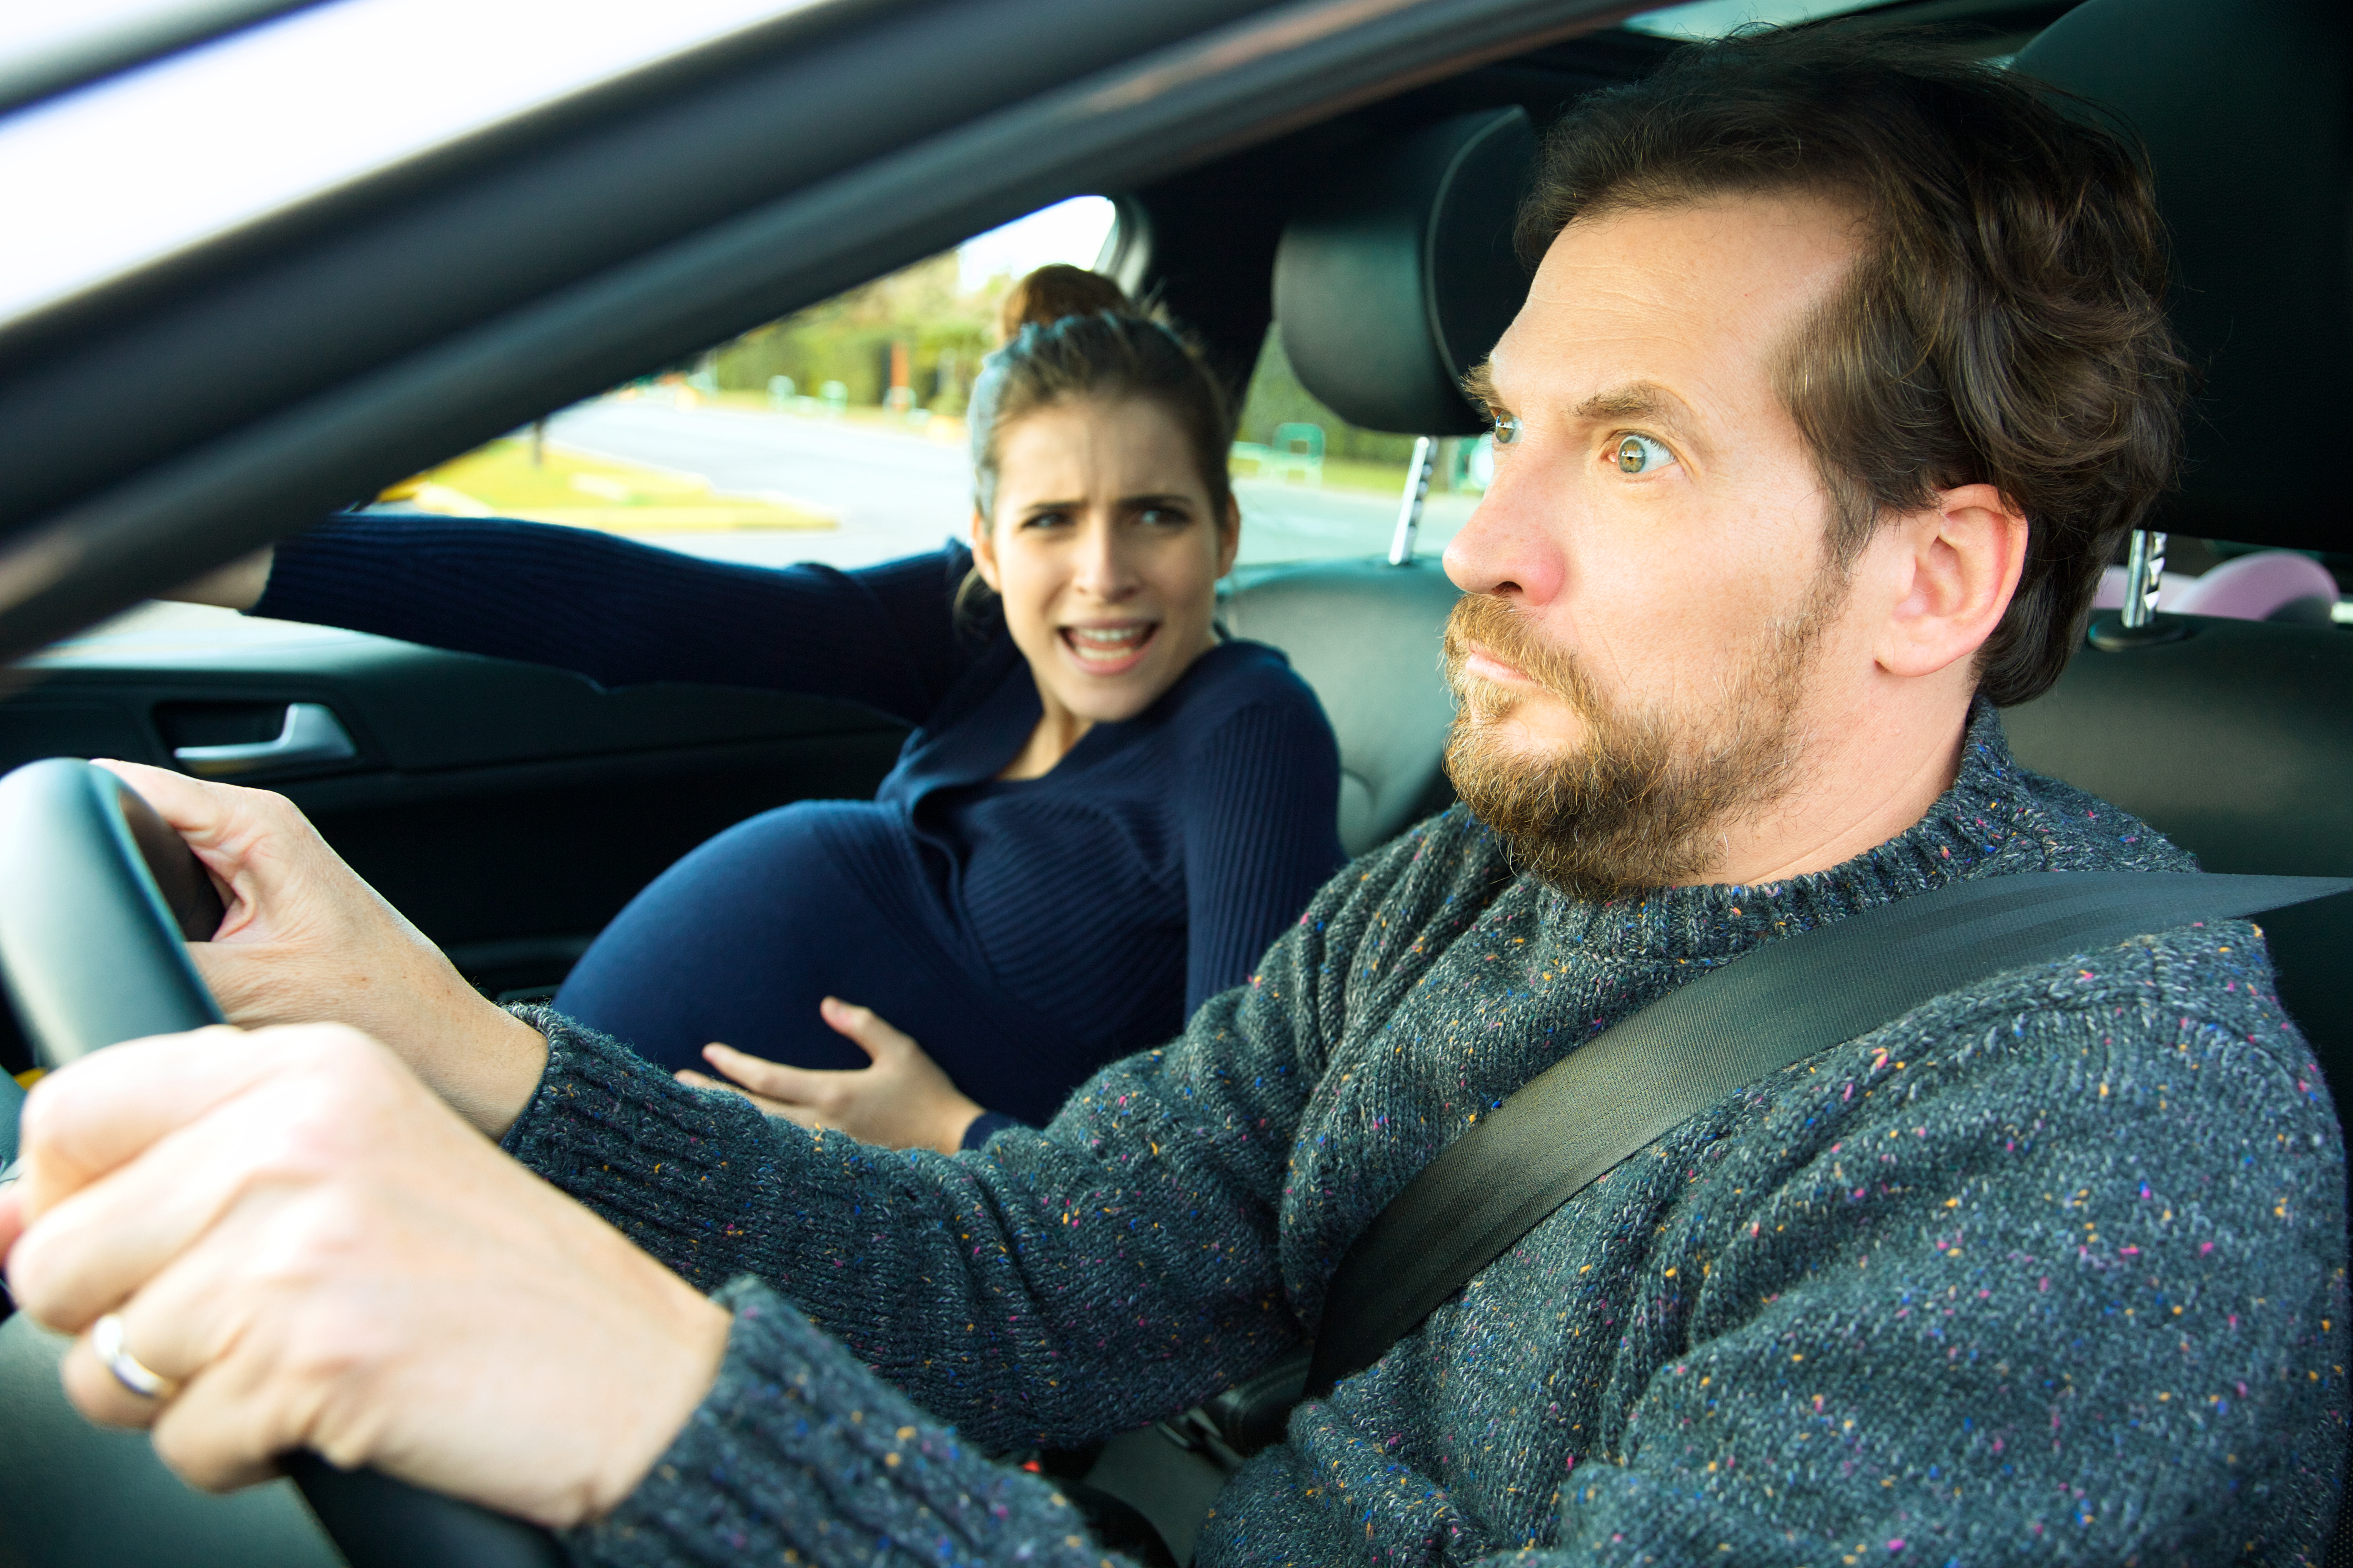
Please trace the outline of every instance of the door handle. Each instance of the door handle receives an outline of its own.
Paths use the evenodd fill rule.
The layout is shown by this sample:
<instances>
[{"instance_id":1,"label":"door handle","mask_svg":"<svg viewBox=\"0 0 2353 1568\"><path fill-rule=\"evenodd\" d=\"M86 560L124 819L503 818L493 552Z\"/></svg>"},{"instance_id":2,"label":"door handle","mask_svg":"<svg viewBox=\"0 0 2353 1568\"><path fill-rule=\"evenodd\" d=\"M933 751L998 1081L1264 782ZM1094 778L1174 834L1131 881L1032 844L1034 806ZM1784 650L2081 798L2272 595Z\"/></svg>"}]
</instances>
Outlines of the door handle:
<instances>
[{"instance_id":1,"label":"door handle","mask_svg":"<svg viewBox=\"0 0 2353 1568\"><path fill-rule=\"evenodd\" d=\"M274 740L258 742L177 747L173 756L185 769L203 776L220 777L262 769L347 761L358 753L346 730L326 705L311 702L290 702L286 707L281 731Z\"/></svg>"}]
</instances>

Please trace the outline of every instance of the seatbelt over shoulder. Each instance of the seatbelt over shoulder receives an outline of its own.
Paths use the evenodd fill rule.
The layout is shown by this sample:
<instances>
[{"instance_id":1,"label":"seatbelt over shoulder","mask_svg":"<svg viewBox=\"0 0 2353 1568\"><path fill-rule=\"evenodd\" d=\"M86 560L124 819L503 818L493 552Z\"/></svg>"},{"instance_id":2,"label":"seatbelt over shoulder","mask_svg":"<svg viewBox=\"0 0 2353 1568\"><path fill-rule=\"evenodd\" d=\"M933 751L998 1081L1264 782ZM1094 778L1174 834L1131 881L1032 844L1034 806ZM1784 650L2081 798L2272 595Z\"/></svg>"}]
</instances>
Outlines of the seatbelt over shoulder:
<instances>
[{"instance_id":1,"label":"seatbelt over shoulder","mask_svg":"<svg viewBox=\"0 0 2353 1568\"><path fill-rule=\"evenodd\" d=\"M1342 1259L1330 1286L1305 1384L1308 1397L1324 1397L1340 1380L1371 1365L1432 1310L1587 1185L1668 1131L1748 1085L1894 1021L1935 998L2003 973L2188 924L2237 919L2352 889L2353 879L2186 873L2043 872L1960 881L1769 942L1670 994L1588 1042L1523 1087L1431 1161L1376 1217Z\"/></svg>"}]
</instances>

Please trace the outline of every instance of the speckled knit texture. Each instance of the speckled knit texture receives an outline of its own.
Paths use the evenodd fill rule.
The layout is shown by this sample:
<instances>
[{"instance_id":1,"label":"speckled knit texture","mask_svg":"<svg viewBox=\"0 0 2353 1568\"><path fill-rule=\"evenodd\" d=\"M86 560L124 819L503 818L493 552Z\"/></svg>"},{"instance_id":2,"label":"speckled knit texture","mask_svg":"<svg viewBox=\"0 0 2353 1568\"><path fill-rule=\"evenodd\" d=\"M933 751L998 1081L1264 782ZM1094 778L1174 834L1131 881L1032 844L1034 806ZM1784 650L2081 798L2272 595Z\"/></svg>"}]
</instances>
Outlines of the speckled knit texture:
<instances>
[{"instance_id":1,"label":"speckled knit texture","mask_svg":"<svg viewBox=\"0 0 2353 1568\"><path fill-rule=\"evenodd\" d=\"M1086 1541L1084 1521L1050 1484L1018 1469L992 1465L844 1354L787 1303L747 1279L720 1291L717 1299L734 1311L729 1347L717 1384L629 1505L599 1523L570 1533L573 1552L597 1563L854 1563L864 1565L1022 1563L1046 1568L1095 1568L1105 1557Z\"/></svg>"},{"instance_id":2,"label":"speckled knit texture","mask_svg":"<svg viewBox=\"0 0 2353 1568\"><path fill-rule=\"evenodd\" d=\"M1586 1189L1365 1373L1294 1414L1289 1437L1234 1479L1200 1537L1201 1563L1594 1563L2187 1564L2311 1561L2334 1500L2345 1405L2344 1158L2331 1102L2303 1042L2278 1007L2258 932L2236 922L2179 929L1973 985L1731 1097ZM822 1329L742 1352L781 1391L802 1364L828 1368L804 1399L882 1401L858 1362L983 1449L1100 1436L1189 1405L1310 1334L1336 1261L1381 1206L1476 1117L1574 1047L1690 977L1770 939L1958 879L2048 869L2190 869L2188 857L2112 806L2017 768L1981 707L1955 786L1917 826L1841 868L1769 886L1688 888L1589 904L1514 877L1489 833L1459 808L1344 872L1243 987L1206 1005L1175 1045L1108 1068L1043 1132L1009 1131L958 1157L892 1153L766 1121L742 1100L690 1092L549 1015L551 1067L509 1147L706 1289L753 1274ZM681 1464L657 1472L586 1550L599 1563L800 1561L869 1563L881 1535L917 1560L1018 1563L1060 1514L926 1421L913 1421L929 1460L1008 1512L949 1550L926 1494L867 1465L858 1529L818 1544L702 1501L715 1483ZM732 1373L681 1445L727 1419L726 1497L836 1496L850 1464L816 1413L746 1421L744 1375Z\"/></svg>"}]
</instances>

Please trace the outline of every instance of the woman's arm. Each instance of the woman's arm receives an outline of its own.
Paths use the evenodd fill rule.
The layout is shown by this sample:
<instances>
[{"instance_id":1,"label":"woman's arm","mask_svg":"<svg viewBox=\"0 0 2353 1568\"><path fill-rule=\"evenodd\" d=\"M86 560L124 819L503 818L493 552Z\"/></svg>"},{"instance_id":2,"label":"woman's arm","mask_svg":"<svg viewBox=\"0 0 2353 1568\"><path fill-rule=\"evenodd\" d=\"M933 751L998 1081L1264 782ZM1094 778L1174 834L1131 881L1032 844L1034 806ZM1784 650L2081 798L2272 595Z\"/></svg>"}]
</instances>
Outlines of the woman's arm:
<instances>
[{"instance_id":1,"label":"woman's arm","mask_svg":"<svg viewBox=\"0 0 2353 1568\"><path fill-rule=\"evenodd\" d=\"M268 586L275 547L264 548L157 596L168 600L243 611L250 610L260 598Z\"/></svg>"},{"instance_id":2,"label":"woman's arm","mask_svg":"<svg viewBox=\"0 0 2353 1568\"><path fill-rule=\"evenodd\" d=\"M1315 892L1347 861L1337 837L1338 756L1333 732L1311 697L1302 690L1295 704L1253 704L1227 718L1197 746L1184 773L1182 822L1188 914L1187 1012L1190 1014L1217 994L1248 980L1268 948L1295 923Z\"/></svg>"},{"instance_id":3,"label":"woman's arm","mask_svg":"<svg viewBox=\"0 0 2353 1568\"><path fill-rule=\"evenodd\" d=\"M955 633L950 603L965 563L955 548L848 573L823 566L762 567L704 560L582 529L508 521L357 513L339 515L276 547L263 591L240 606L265 616L331 625L459 651L571 668L609 688L658 681L696 681L786 690L856 701L913 725L924 721L978 647ZM225 593L251 585L251 559L182 591Z\"/></svg>"}]
</instances>

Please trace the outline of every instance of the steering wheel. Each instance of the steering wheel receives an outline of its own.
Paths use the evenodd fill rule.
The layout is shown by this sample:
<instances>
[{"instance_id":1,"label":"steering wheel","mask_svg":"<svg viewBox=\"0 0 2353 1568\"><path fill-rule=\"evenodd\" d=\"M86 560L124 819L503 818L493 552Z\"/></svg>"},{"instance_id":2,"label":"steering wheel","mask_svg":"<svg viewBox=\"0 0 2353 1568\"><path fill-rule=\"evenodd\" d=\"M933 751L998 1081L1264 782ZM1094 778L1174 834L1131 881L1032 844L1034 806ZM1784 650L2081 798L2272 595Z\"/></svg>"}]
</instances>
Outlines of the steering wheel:
<instances>
[{"instance_id":1,"label":"steering wheel","mask_svg":"<svg viewBox=\"0 0 2353 1568\"><path fill-rule=\"evenodd\" d=\"M65 1401L57 1369L68 1342L16 1314L0 1326L0 1566L22 1561L49 1568L261 1568L403 1567L424 1563L471 1568L555 1568L566 1556L546 1531L369 1471L341 1471L308 1450L282 1457L289 1479L223 1499L196 1492L163 1468L144 1434L92 1427ZM47 759L0 777L0 973L43 1067L54 1068L121 1040L224 1022L182 945L214 934L224 910L208 875L177 835L115 775L75 759ZM0 1077L0 1165L14 1156L19 1089Z\"/></svg>"}]
</instances>

